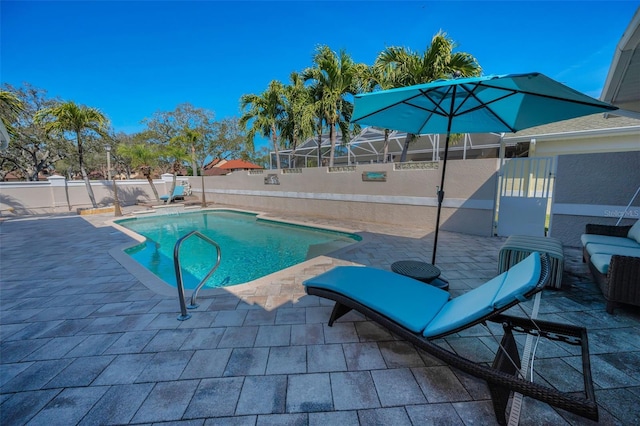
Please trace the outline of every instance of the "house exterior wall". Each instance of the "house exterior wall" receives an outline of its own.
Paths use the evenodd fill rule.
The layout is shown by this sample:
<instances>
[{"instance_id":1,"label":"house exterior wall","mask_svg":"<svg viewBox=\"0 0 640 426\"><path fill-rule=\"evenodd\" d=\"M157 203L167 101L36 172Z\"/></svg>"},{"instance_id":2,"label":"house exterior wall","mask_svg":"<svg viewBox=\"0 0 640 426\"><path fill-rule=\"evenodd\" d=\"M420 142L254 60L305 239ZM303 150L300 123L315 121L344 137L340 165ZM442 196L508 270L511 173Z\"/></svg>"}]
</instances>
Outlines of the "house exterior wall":
<instances>
[{"instance_id":1,"label":"house exterior wall","mask_svg":"<svg viewBox=\"0 0 640 426\"><path fill-rule=\"evenodd\" d=\"M640 131L638 132L627 132L600 134L590 136L580 135L576 135L569 137L565 135L546 135L543 137L532 137L535 141L535 148L530 151L530 156L541 157L548 157L561 155L595 153L621 152L640 151Z\"/></svg>"},{"instance_id":2,"label":"house exterior wall","mask_svg":"<svg viewBox=\"0 0 640 426\"><path fill-rule=\"evenodd\" d=\"M558 157L556 180L552 210L550 235L563 241L566 246L581 247L580 237L587 223L614 225L623 213L640 184L640 150L635 151L608 153L562 155ZM632 224L640 218L640 195L638 195L620 224Z\"/></svg>"}]
</instances>

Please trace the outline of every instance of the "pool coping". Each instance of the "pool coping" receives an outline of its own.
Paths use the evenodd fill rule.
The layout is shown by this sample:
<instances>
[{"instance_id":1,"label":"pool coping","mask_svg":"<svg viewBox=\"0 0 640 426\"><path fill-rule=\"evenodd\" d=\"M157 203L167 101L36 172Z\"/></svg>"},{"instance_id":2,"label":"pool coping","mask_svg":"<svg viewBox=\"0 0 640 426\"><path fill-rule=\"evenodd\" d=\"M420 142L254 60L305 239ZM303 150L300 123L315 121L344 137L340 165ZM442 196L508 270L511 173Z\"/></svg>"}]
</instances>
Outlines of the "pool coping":
<instances>
[{"instance_id":1,"label":"pool coping","mask_svg":"<svg viewBox=\"0 0 640 426\"><path fill-rule=\"evenodd\" d=\"M359 230L353 230L327 225L320 225L270 216L263 212L225 207L226 208L208 208L204 209L196 208L200 211L234 211L244 213L255 214L257 219L280 223L320 229L324 230L358 235L361 239L347 246L302 262L251 281L226 287L212 288L203 287L198 293L199 298L213 297L231 293L238 295L245 293L250 293L252 289L281 279L283 275L290 276L306 268L325 265L332 262L332 255L338 255L343 250L357 248L367 242L366 232ZM121 245L110 249L108 253L122 266L150 290L160 295L167 296L177 296L178 288L166 282L154 274L126 253L125 250L146 241L145 237L123 226L116 223L116 221L139 215L146 217L163 214L144 210L142 211L135 211L125 216L109 219L103 223L110 226L132 238L135 242ZM185 291L193 292L193 289L185 289ZM184 208L188 211L197 209ZM352 262L348 263L358 265Z\"/></svg>"}]
</instances>

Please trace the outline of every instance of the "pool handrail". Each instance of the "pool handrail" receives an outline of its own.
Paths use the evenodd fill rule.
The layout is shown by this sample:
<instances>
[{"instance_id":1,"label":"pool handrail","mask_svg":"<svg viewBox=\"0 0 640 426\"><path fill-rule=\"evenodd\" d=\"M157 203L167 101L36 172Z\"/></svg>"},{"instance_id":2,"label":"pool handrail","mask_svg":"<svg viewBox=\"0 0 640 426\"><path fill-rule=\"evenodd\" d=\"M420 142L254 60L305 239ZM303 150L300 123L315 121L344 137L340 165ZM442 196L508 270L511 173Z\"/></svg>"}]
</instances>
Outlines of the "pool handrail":
<instances>
[{"instance_id":1,"label":"pool handrail","mask_svg":"<svg viewBox=\"0 0 640 426\"><path fill-rule=\"evenodd\" d=\"M219 266L221 259L221 248L215 241L198 231L195 230L188 233L176 241L174 248L174 266L176 274L176 281L181 311L181 315L176 319L183 321L188 319L192 316L187 313L187 309L194 309L199 306L196 302L199 290L203 287L206 282ZM211 244L216 248L217 256L216 263L192 293L190 305L187 308L184 294L184 287L179 257L179 253L182 242L189 238L194 235Z\"/></svg>"}]
</instances>

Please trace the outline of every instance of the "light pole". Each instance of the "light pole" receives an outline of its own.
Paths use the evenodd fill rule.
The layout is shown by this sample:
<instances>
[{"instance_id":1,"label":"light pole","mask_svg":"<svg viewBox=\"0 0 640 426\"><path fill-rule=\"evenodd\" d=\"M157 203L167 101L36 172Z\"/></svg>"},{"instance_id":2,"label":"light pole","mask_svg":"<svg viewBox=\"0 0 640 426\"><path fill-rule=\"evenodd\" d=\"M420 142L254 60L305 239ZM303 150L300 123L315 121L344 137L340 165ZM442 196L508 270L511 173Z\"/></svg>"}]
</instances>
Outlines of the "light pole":
<instances>
[{"instance_id":1,"label":"light pole","mask_svg":"<svg viewBox=\"0 0 640 426\"><path fill-rule=\"evenodd\" d=\"M111 179L111 172L110 157L111 147L109 144L105 144L105 149L107 153L107 175L109 182Z\"/></svg>"}]
</instances>

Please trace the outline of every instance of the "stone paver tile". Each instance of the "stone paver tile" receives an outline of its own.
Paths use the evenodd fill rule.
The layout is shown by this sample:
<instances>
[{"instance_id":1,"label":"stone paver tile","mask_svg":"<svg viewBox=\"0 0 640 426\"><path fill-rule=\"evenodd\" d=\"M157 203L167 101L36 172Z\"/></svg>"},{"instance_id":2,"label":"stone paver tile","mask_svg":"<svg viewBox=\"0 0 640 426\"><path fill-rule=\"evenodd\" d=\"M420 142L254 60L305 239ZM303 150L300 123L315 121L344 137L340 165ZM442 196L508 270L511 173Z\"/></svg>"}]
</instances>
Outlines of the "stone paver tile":
<instances>
[{"instance_id":1,"label":"stone paver tile","mask_svg":"<svg viewBox=\"0 0 640 426\"><path fill-rule=\"evenodd\" d=\"M472 401L468 402L456 402L452 404L456 412L465 425L475 424L482 425L497 424L493 406L491 401Z\"/></svg>"},{"instance_id":2,"label":"stone paver tile","mask_svg":"<svg viewBox=\"0 0 640 426\"><path fill-rule=\"evenodd\" d=\"M157 352L164 351L179 350L192 331L188 329L176 329L174 330L159 330L157 333L145 347L142 351L146 352Z\"/></svg>"},{"instance_id":3,"label":"stone paver tile","mask_svg":"<svg viewBox=\"0 0 640 426\"><path fill-rule=\"evenodd\" d=\"M98 356L77 358L72 363L46 384L46 388L61 388L87 386L110 364L115 357L116 356Z\"/></svg>"},{"instance_id":4,"label":"stone paver tile","mask_svg":"<svg viewBox=\"0 0 640 426\"><path fill-rule=\"evenodd\" d=\"M307 412L330 411L334 408L332 399L330 377L328 373L319 373L313 374L289 375L288 380L286 407L286 412Z\"/></svg>"},{"instance_id":5,"label":"stone paver tile","mask_svg":"<svg viewBox=\"0 0 640 426\"><path fill-rule=\"evenodd\" d=\"M377 395L372 377L367 370L362 372L344 372L330 373L331 379L331 384L334 406L336 410L354 410L380 407L380 403Z\"/></svg>"},{"instance_id":6,"label":"stone paver tile","mask_svg":"<svg viewBox=\"0 0 640 426\"><path fill-rule=\"evenodd\" d=\"M59 360L51 360L34 362L27 368L5 383L0 389L0 393L17 392L42 389L45 385L48 382L71 363L73 359L61 359Z\"/></svg>"},{"instance_id":7,"label":"stone paver tile","mask_svg":"<svg viewBox=\"0 0 640 426\"><path fill-rule=\"evenodd\" d=\"M34 362L24 362L18 363L0 364L0 387L12 379L26 369L31 366Z\"/></svg>"},{"instance_id":8,"label":"stone paver tile","mask_svg":"<svg viewBox=\"0 0 640 426\"><path fill-rule=\"evenodd\" d=\"M305 324L306 311L305 308L279 308L276 312L275 325L283 324Z\"/></svg>"},{"instance_id":9,"label":"stone paver tile","mask_svg":"<svg viewBox=\"0 0 640 426\"><path fill-rule=\"evenodd\" d=\"M275 323L276 313L275 311L268 311L260 309L251 309L253 310L248 310L243 325L247 326L258 325L271 325Z\"/></svg>"},{"instance_id":10,"label":"stone paver tile","mask_svg":"<svg viewBox=\"0 0 640 426\"><path fill-rule=\"evenodd\" d=\"M258 326L248 326L246 327L227 327L218 345L219 348L229 348L252 347L254 344L258 330Z\"/></svg>"},{"instance_id":11,"label":"stone paver tile","mask_svg":"<svg viewBox=\"0 0 640 426\"><path fill-rule=\"evenodd\" d=\"M640 418L640 408L638 405L637 395L627 389L604 389L595 391L598 403L618 419L624 425L639 424Z\"/></svg>"},{"instance_id":12,"label":"stone paver tile","mask_svg":"<svg viewBox=\"0 0 640 426\"><path fill-rule=\"evenodd\" d=\"M138 384L118 385L110 386L103 396L93 407L82 420L81 425L92 425L105 423L107 421L111 424L128 424L132 418L147 397L151 391L154 385L153 383L145 383L143 384Z\"/></svg>"},{"instance_id":13,"label":"stone paver tile","mask_svg":"<svg viewBox=\"0 0 640 426\"><path fill-rule=\"evenodd\" d=\"M30 423L35 425L40 424L51 426L59 425L66 426L73 424L77 424L87 413L91 408L104 394L109 388L96 386L94 387L70 388L65 389L53 399L32 419Z\"/></svg>"},{"instance_id":14,"label":"stone paver tile","mask_svg":"<svg viewBox=\"0 0 640 426\"><path fill-rule=\"evenodd\" d=\"M150 321L149 321L147 325L140 329L155 330L170 330L179 328L182 322L177 319L180 314L180 309L175 307L171 313L165 313L153 314L154 318Z\"/></svg>"},{"instance_id":15,"label":"stone paver tile","mask_svg":"<svg viewBox=\"0 0 640 426\"><path fill-rule=\"evenodd\" d=\"M396 407L394 408L386 408L362 410L358 411L360 423L364 425L380 425L411 426L412 424L404 408L402 407Z\"/></svg>"},{"instance_id":16,"label":"stone paver tile","mask_svg":"<svg viewBox=\"0 0 640 426\"><path fill-rule=\"evenodd\" d=\"M71 336L69 337L63 337L53 338L40 348L23 359L25 360L50 360L62 358L80 343L88 337L86 336Z\"/></svg>"},{"instance_id":17,"label":"stone paver tile","mask_svg":"<svg viewBox=\"0 0 640 426\"><path fill-rule=\"evenodd\" d=\"M256 426L308 426L308 417L307 413L300 413L298 414L280 414L260 415L258 416Z\"/></svg>"},{"instance_id":18,"label":"stone paver tile","mask_svg":"<svg viewBox=\"0 0 640 426\"><path fill-rule=\"evenodd\" d=\"M330 425L351 426L358 426L360 425L357 411L332 411L328 412L308 413L309 421L309 426L326 426Z\"/></svg>"},{"instance_id":19,"label":"stone paver tile","mask_svg":"<svg viewBox=\"0 0 640 426\"><path fill-rule=\"evenodd\" d=\"M130 354L118 355L103 371L95 380L94 385L105 385L128 384L134 383L139 375L146 366L152 361L154 354L150 353L144 354Z\"/></svg>"},{"instance_id":20,"label":"stone paver tile","mask_svg":"<svg viewBox=\"0 0 640 426\"><path fill-rule=\"evenodd\" d=\"M272 414L285 412L285 399L287 384L287 376L274 375L272 376L254 376L245 378L236 409L236 415L259 414Z\"/></svg>"},{"instance_id":21,"label":"stone paver tile","mask_svg":"<svg viewBox=\"0 0 640 426\"><path fill-rule=\"evenodd\" d=\"M119 337L110 347L105 350L104 354L133 354L142 352L144 348L158 332L157 330L146 330L142 331L134 331L126 332Z\"/></svg>"},{"instance_id":22,"label":"stone paver tile","mask_svg":"<svg viewBox=\"0 0 640 426\"><path fill-rule=\"evenodd\" d=\"M288 374L305 373L307 369L306 357L307 355L305 346L287 346L285 347L272 347L270 350L266 370L266 374Z\"/></svg>"},{"instance_id":23,"label":"stone paver tile","mask_svg":"<svg viewBox=\"0 0 640 426\"><path fill-rule=\"evenodd\" d=\"M377 344L373 342L368 342L366 343L346 343L342 345L348 369L349 371L358 370L364 370L383 369L387 367L379 349Z\"/></svg>"},{"instance_id":24,"label":"stone paver tile","mask_svg":"<svg viewBox=\"0 0 640 426\"><path fill-rule=\"evenodd\" d=\"M290 343L291 329L291 325L263 325L259 327L257 336L255 341L254 346L258 347L263 346L288 346Z\"/></svg>"},{"instance_id":25,"label":"stone paver tile","mask_svg":"<svg viewBox=\"0 0 640 426\"><path fill-rule=\"evenodd\" d=\"M491 398L488 386L486 381L456 369L452 369L452 370L474 401L475 400L491 399Z\"/></svg>"},{"instance_id":26,"label":"stone paver tile","mask_svg":"<svg viewBox=\"0 0 640 426\"><path fill-rule=\"evenodd\" d=\"M219 418L211 419L207 419L204 424L206 426L255 426L256 424L257 418L256 414L251 416L238 416Z\"/></svg>"},{"instance_id":27,"label":"stone paver tile","mask_svg":"<svg viewBox=\"0 0 640 426\"><path fill-rule=\"evenodd\" d=\"M25 424L62 390L58 389L51 389L49 390L40 390L15 393L5 400L0 407L0 424L5 425L12 425Z\"/></svg>"},{"instance_id":28,"label":"stone paver tile","mask_svg":"<svg viewBox=\"0 0 640 426\"><path fill-rule=\"evenodd\" d=\"M312 306L305 309L306 312L305 321L308 325L309 324L319 323L324 324L328 323L332 310L332 307L328 306Z\"/></svg>"},{"instance_id":29,"label":"stone paver tile","mask_svg":"<svg viewBox=\"0 0 640 426\"><path fill-rule=\"evenodd\" d=\"M30 324L26 323L19 323L17 324L3 324L0 328L0 341L18 340L20 338L12 338L13 335L27 327ZM7 309L4 302L3 303L3 308ZM54 335L49 337L55 337ZM42 336L45 337L47 336Z\"/></svg>"},{"instance_id":30,"label":"stone paver tile","mask_svg":"<svg viewBox=\"0 0 640 426\"><path fill-rule=\"evenodd\" d=\"M178 379L189 362L193 354L193 351L170 351L157 353L148 363L136 379L135 382L154 382L174 380Z\"/></svg>"},{"instance_id":31,"label":"stone paver tile","mask_svg":"<svg viewBox=\"0 0 640 426\"><path fill-rule=\"evenodd\" d=\"M201 305L197 311L189 310L192 316L187 320L180 322L178 328L186 328L190 329L203 328L209 328L217 316L217 312L206 311L202 311L203 307Z\"/></svg>"},{"instance_id":32,"label":"stone paver tile","mask_svg":"<svg viewBox=\"0 0 640 426\"><path fill-rule=\"evenodd\" d=\"M562 359L536 359L535 364L534 375L536 376L534 381L539 381L543 380L562 392L581 392L584 387L582 373L578 371L567 363ZM593 382L597 383L595 377Z\"/></svg>"},{"instance_id":33,"label":"stone paver tile","mask_svg":"<svg viewBox=\"0 0 640 426\"><path fill-rule=\"evenodd\" d=\"M327 343L341 343L358 342L359 340L355 327L353 322L337 322L333 324L333 326L329 327L328 324L323 324L325 341Z\"/></svg>"},{"instance_id":34,"label":"stone paver tile","mask_svg":"<svg viewBox=\"0 0 640 426\"><path fill-rule=\"evenodd\" d=\"M415 404L423 404L427 402L422 392L411 371L405 367L401 369L375 370L371 372L382 407Z\"/></svg>"},{"instance_id":35,"label":"stone paver tile","mask_svg":"<svg viewBox=\"0 0 640 426\"><path fill-rule=\"evenodd\" d=\"M592 374L595 385L604 388L617 388L633 386L640 386L640 372L634 369L634 361L636 366L640 366L640 352L637 352L635 357L623 356L629 353L615 354L615 357L603 355L595 355L590 356ZM562 359L578 371L582 371L582 361L581 357L567 357ZM624 365L623 360L631 360L630 364ZM614 360L615 366L608 362L608 360ZM621 354L623 357L618 358ZM619 365L622 369L617 368Z\"/></svg>"},{"instance_id":36,"label":"stone paver tile","mask_svg":"<svg viewBox=\"0 0 640 426\"><path fill-rule=\"evenodd\" d=\"M203 379L197 388L184 414L184 418L201 418L233 416L239 397L243 382L243 377L234 377L232 378L225 378Z\"/></svg>"},{"instance_id":37,"label":"stone paver tile","mask_svg":"<svg viewBox=\"0 0 640 426\"><path fill-rule=\"evenodd\" d=\"M379 342L378 346L388 368L413 367L423 366L424 362L413 345L404 341L392 341L390 342Z\"/></svg>"},{"instance_id":38,"label":"stone paver tile","mask_svg":"<svg viewBox=\"0 0 640 426\"><path fill-rule=\"evenodd\" d=\"M393 340L391 333L386 329L378 324L372 321L360 321L354 323L360 342L378 341Z\"/></svg>"},{"instance_id":39,"label":"stone paver tile","mask_svg":"<svg viewBox=\"0 0 640 426\"><path fill-rule=\"evenodd\" d=\"M405 407L411 421L415 425L424 425L428 424L448 426L463 426L464 424L451 403L441 403L439 404L414 405ZM473 425L477 423L469 423Z\"/></svg>"},{"instance_id":40,"label":"stone paver tile","mask_svg":"<svg viewBox=\"0 0 640 426\"><path fill-rule=\"evenodd\" d=\"M78 319L66 320L54 327L43 333L40 337L57 337L72 336L76 334L89 325L94 319L88 318L83 319Z\"/></svg>"},{"instance_id":41,"label":"stone paver tile","mask_svg":"<svg viewBox=\"0 0 640 426\"><path fill-rule=\"evenodd\" d=\"M21 361L26 357L43 346L46 345L49 339L36 339L32 340L24 340L16 341L0 342L0 352L2 355L1 359L3 363L9 363Z\"/></svg>"},{"instance_id":42,"label":"stone paver tile","mask_svg":"<svg viewBox=\"0 0 640 426\"><path fill-rule=\"evenodd\" d=\"M411 369L422 391L426 397L428 402L432 403L462 401L467 401L472 399L451 369L446 366L433 367L413 368Z\"/></svg>"},{"instance_id":43,"label":"stone paver tile","mask_svg":"<svg viewBox=\"0 0 640 426\"><path fill-rule=\"evenodd\" d=\"M269 351L269 348L238 348L233 350L226 367L223 376L236 376L257 375L261 375L265 374Z\"/></svg>"},{"instance_id":44,"label":"stone paver tile","mask_svg":"<svg viewBox=\"0 0 640 426\"><path fill-rule=\"evenodd\" d=\"M229 311L222 311L218 312L213 322L212 321L211 327L235 327L242 326L243 323L247 314L247 310L231 310Z\"/></svg>"},{"instance_id":45,"label":"stone paver tile","mask_svg":"<svg viewBox=\"0 0 640 426\"><path fill-rule=\"evenodd\" d=\"M188 379L212 377L221 377L224 371L233 349L228 348L226 349L196 350L180 377L182 379Z\"/></svg>"},{"instance_id":46,"label":"stone paver tile","mask_svg":"<svg viewBox=\"0 0 640 426\"><path fill-rule=\"evenodd\" d=\"M193 396L199 383L199 380L187 380L185 381L177 381L157 383L134 416L131 422L138 423L144 423L180 420Z\"/></svg>"},{"instance_id":47,"label":"stone paver tile","mask_svg":"<svg viewBox=\"0 0 640 426\"><path fill-rule=\"evenodd\" d=\"M225 330L224 328L208 328L204 329L193 329L183 344L181 350L215 349L220 341Z\"/></svg>"},{"instance_id":48,"label":"stone paver tile","mask_svg":"<svg viewBox=\"0 0 640 426\"><path fill-rule=\"evenodd\" d=\"M523 398L518 425L526 426L541 425L568 425L572 424L565 419L558 412L567 413L561 410L557 411L549 405L531 398ZM590 424L589 420L583 418L578 424ZM509 421L510 412L507 408L506 417ZM603 421L603 417L600 417L599 421Z\"/></svg>"},{"instance_id":49,"label":"stone paver tile","mask_svg":"<svg viewBox=\"0 0 640 426\"><path fill-rule=\"evenodd\" d=\"M324 333L322 324L298 324L292 325L291 332L291 345L309 345L324 344Z\"/></svg>"},{"instance_id":50,"label":"stone paver tile","mask_svg":"<svg viewBox=\"0 0 640 426\"><path fill-rule=\"evenodd\" d=\"M474 361L475 362L492 362L496 354L490 350L483 342L480 338L470 337L447 337L445 340L453 349L458 355Z\"/></svg>"},{"instance_id":51,"label":"stone paver tile","mask_svg":"<svg viewBox=\"0 0 640 426\"><path fill-rule=\"evenodd\" d=\"M342 348L342 345L337 344L313 345L307 346L307 371L310 373L319 372L342 371L347 370L346 362Z\"/></svg>"},{"instance_id":52,"label":"stone paver tile","mask_svg":"<svg viewBox=\"0 0 640 426\"><path fill-rule=\"evenodd\" d=\"M234 296L219 296L213 298L213 300L209 306L207 310L216 311L235 310L240 301L240 299Z\"/></svg>"},{"instance_id":53,"label":"stone paver tile","mask_svg":"<svg viewBox=\"0 0 640 426\"><path fill-rule=\"evenodd\" d=\"M67 354L66 357L80 357L102 355L112 344L118 340L122 333L113 333L115 334L95 335L90 335Z\"/></svg>"}]
</instances>

